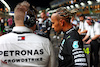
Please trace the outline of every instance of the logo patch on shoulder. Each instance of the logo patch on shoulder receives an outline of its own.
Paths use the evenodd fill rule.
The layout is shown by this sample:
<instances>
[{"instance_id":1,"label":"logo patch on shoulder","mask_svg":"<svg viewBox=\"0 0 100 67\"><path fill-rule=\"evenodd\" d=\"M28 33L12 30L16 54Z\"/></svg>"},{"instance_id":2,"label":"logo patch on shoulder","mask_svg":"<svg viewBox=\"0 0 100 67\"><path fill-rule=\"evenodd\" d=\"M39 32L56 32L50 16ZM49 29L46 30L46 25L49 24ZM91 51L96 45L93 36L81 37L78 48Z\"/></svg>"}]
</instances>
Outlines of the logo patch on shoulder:
<instances>
[{"instance_id":1,"label":"logo patch on shoulder","mask_svg":"<svg viewBox=\"0 0 100 67\"><path fill-rule=\"evenodd\" d=\"M73 48L76 49L74 48L79 48L78 41L74 41L73 44Z\"/></svg>"}]
</instances>

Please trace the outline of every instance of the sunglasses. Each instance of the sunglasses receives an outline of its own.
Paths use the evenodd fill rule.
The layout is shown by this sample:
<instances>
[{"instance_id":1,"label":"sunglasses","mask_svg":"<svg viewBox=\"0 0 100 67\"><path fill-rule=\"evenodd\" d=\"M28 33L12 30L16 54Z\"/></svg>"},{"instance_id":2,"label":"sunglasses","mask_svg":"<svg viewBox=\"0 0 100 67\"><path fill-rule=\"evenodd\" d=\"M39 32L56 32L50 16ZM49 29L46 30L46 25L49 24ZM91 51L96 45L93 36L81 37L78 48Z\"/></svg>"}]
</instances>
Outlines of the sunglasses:
<instances>
[{"instance_id":1,"label":"sunglasses","mask_svg":"<svg viewBox=\"0 0 100 67\"><path fill-rule=\"evenodd\" d=\"M88 19L86 20L90 20L92 19Z\"/></svg>"}]
</instances>

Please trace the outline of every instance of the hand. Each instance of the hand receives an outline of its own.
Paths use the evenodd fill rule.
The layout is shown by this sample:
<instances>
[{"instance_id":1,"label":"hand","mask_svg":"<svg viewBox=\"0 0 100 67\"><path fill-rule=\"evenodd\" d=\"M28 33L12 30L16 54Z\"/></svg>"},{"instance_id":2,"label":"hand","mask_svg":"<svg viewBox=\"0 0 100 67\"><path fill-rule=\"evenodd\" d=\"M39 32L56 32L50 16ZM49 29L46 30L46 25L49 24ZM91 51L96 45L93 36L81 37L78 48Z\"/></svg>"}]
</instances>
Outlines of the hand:
<instances>
[{"instance_id":1,"label":"hand","mask_svg":"<svg viewBox=\"0 0 100 67\"><path fill-rule=\"evenodd\" d=\"M84 44L86 44L86 41L83 41Z\"/></svg>"},{"instance_id":2,"label":"hand","mask_svg":"<svg viewBox=\"0 0 100 67\"><path fill-rule=\"evenodd\" d=\"M47 33L47 31L43 31L46 33Z\"/></svg>"},{"instance_id":3,"label":"hand","mask_svg":"<svg viewBox=\"0 0 100 67\"><path fill-rule=\"evenodd\" d=\"M83 32L79 32L80 36L82 33Z\"/></svg>"},{"instance_id":4,"label":"hand","mask_svg":"<svg viewBox=\"0 0 100 67\"><path fill-rule=\"evenodd\" d=\"M83 38L82 40L85 45L86 43L86 42Z\"/></svg>"},{"instance_id":5,"label":"hand","mask_svg":"<svg viewBox=\"0 0 100 67\"><path fill-rule=\"evenodd\" d=\"M39 31L44 31L42 29Z\"/></svg>"},{"instance_id":6,"label":"hand","mask_svg":"<svg viewBox=\"0 0 100 67\"><path fill-rule=\"evenodd\" d=\"M89 39L86 43L87 44L91 44L89 43L93 40Z\"/></svg>"},{"instance_id":7,"label":"hand","mask_svg":"<svg viewBox=\"0 0 100 67\"><path fill-rule=\"evenodd\" d=\"M85 41L83 37L82 41L84 42Z\"/></svg>"}]
</instances>

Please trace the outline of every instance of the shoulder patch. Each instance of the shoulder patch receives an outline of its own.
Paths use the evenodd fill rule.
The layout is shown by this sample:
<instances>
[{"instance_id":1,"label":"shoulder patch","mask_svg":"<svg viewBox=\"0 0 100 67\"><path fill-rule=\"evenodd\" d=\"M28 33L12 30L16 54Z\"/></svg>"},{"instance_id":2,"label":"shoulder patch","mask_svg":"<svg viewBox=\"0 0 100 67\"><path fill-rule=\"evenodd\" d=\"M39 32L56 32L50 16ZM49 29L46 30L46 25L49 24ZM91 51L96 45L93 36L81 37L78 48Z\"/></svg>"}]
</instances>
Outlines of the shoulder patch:
<instances>
[{"instance_id":1,"label":"shoulder patch","mask_svg":"<svg viewBox=\"0 0 100 67\"><path fill-rule=\"evenodd\" d=\"M73 45L74 50L76 48L79 48L78 41L74 41L72 47Z\"/></svg>"}]
</instances>

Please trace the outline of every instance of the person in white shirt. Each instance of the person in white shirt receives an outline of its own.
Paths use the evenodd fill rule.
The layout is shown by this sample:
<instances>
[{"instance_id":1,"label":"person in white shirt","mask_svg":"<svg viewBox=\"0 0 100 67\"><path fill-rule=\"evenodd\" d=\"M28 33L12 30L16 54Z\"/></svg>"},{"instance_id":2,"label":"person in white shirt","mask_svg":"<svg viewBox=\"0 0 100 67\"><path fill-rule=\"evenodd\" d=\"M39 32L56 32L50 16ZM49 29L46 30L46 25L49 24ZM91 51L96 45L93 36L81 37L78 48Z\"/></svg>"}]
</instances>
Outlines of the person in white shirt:
<instances>
[{"instance_id":1,"label":"person in white shirt","mask_svg":"<svg viewBox=\"0 0 100 67\"><path fill-rule=\"evenodd\" d=\"M86 35L88 29L88 25L86 21L85 22L85 17L82 13L79 17L80 20L79 25L78 33L81 35Z\"/></svg>"},{"instance_id":2,"label":"person in white shirt","mask_svg":"<svg viewBox=\"0 0 100 67\"><path fill-rule=\"evenodd\" d=\"M72 16L71 21L70 21L73 26L77 27L78 23L74 16Z\"/></svg>"},{"instance_id":3,"label":"person in white shirt","mask_svg":"<svg viewBox=\"0 0 100 67\"><path fill-rule=\"evenodd\" d=\"M98 22L94 22L91 17L87 17L87 20L86 21L88 23L89 27L88 27L89 28L87 33L86 36L84 37L83 42L85 42L86 44L90 44L90 48L91 50L90 50L90 67L92 67L93 64L94 64L94 67L98 67L98 63L99 63L99 54L98 53L99 52L99 44L97 40L100 35L100 24ZM84 41L90 37L90 39L87 42ZM94 53L94 61L93 61L92 53ZM93 63L94 62L94 63Z\"/></svg>"},{"instance_id":4,"label":"person in white shirt","mask_svg":"<svg viewBox=\"0 0 100 67\"><path fill-rule=\"evenodd\" d=\"M54 53L52 45L48 39L37 35L33 33L34 29L36 25L35 19L36 19L34 12L34 10L27 1L24 1L20 3L15 7L14 13L16 14L14 16L15 26L12 31L12 32L0 37L0 55L1 67L56 67L55 58L55 53Z\"/></svg>"},{"instance_id":5,"label":"person in white shirt","mask_svg":"<svg viewBox=\"0 0 100 67\"><path fill-rule=\"evenodd\" d=\"M43 19L42 18L38 18L38 23L39 21L38 25L39 23L39 30L43 29L42 28L42 23Z\"/></svg>"}]
</instances>

